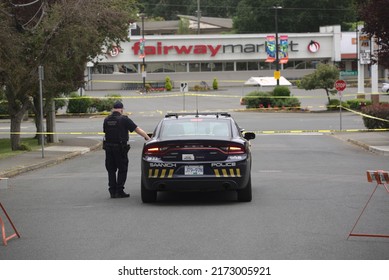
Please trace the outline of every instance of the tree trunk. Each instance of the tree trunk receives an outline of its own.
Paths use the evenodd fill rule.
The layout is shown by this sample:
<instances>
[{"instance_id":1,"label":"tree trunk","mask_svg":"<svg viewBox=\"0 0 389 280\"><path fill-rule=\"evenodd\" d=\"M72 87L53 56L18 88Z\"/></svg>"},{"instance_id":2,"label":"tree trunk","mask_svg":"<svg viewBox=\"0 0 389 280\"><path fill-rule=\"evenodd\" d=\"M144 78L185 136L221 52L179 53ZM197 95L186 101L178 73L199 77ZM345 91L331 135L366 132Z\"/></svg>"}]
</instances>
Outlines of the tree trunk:
<instances>
[{"instance_id":1,"label":"tree trunk","mask_svg":"<svg viewBox=\"0 0 389 280\"><path fill-rule=\"evenodd\" d=\"M329 105L331 100L330 99L329 91L330 90L326 89L325 88L328 100L328 103Z\"/></svg>"},{"instance_id":2,"label":"tree trunk","mask_svg":"<svg viewBox=\"0 0 389 280\"><path fill-rule=\"evenodd\" d=\"M49 134L47 134L47 142L50 143L58 143L58 135L54 134L56 133L56 128L55 109L55 101L52 99L48 100L47 101L47 113L46 120L47 128L47 132L49 132Z\"/></svg>"},{"instance_id":3,"label":"tree trunk","mask_svg":"<svg viewBox=\"0 0 389 280\"><path fill-rule=\"evenodd\" d=\"M33 100L34 100L32 108L33 108L34 114L34 118L36 129L36 133L37 133L34 138L37 139L38 139L38 144L41 145L42 145L42 137L43 139L45 138L41 136L40 132L43 132L44 130L42 126L43 126L43 123L41 123L40 112L40 102L38 97L34 97Z\"/></svg>"},{"instance_id":4,"label":"tree trunk","mask_svg":"<svg viewBox=\"0 0 389 280\"><path fill-rule=\"evenodd\" d=\"M31 103L27 95L23 100L19 100L14 96L17 96L17 92L10 90L8 87L6 90L6 96L8 103L8 110L10 117L11 123L10 132L11 148L13 151L20 150L21 128L21 124L23 119L31 104Z\"/></svg>"},{"instance_id":5,"label":"tree trunk","mask_svg":"<svg viewBox=\"0 0 389 280\"><path fill-rule=\"evenodd\" d=\"M20 135L21 129L21 125L23 118L24 115L27 110L22 111L24 112L20 111L15 114L10 114L11 125L10 130L11 128L11 133L10 137L11 143L11 148L13 151L21 149L20 148L20 139L21 133Z\"/></svg>"}]
</instances>

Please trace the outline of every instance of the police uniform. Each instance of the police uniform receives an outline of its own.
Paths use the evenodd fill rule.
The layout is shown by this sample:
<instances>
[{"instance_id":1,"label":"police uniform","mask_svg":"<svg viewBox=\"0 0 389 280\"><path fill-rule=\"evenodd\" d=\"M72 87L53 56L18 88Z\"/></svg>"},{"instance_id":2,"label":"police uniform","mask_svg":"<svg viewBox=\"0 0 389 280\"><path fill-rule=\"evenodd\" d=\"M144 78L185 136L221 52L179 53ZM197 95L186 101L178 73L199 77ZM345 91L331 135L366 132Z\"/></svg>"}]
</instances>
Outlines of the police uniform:
<instances>
[{"instance_id":1,"label":"police uniform","mask_svg":"<svg viewBox=\"0 0 389 280\"><path fill-rule=\"evenodd\" d=\"M114 110L112 114L105 118L103 125L103 129L105 136L103 146L106 155L105 164L106 169L108 172L108 185L111 198L116 198L129 197L129 195L124 192L124 185L126 181L129 161L128 157L128 153L130 146L128 143L129 138L128 131L133 132L138 126L129 118ZM120 109L124 108L122 102L116 102L113 108Z\"/></svg>"}]
</instances>

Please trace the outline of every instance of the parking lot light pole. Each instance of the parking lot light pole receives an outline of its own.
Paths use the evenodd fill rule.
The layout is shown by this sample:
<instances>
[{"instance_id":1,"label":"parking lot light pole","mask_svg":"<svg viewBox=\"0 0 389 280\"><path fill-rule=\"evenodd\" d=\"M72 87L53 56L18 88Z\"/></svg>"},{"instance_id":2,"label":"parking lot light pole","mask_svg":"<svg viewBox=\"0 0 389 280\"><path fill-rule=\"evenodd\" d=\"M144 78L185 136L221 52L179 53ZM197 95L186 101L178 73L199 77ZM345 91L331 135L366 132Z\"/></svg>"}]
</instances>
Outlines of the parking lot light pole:
<instances>
[{"instance_id":1,"label":"parking lot light pole","mask_svg":"<svg viewBox=\"0 0 389 280\"><path fill-rule=\"evenodd\" d=\"M141 17L142 27L142 33L143 49L144 55L143 53L142 64L142 68L141 68L143 83L143 91L145 91L146 76L145 69L145 49L144 32L144 21L145 15L144 13L140 13L139 16Z\"/></svg>"},{"instance_id":2,"label":"parking lot light pole","mask_svg":"<svg viewBox=\"0 0 389 280\"><path fill-rule=\"evenodd\" d=\"M278 9L282 9L282 7L280 6L276 6L272 7L275 9L275 31L276 49L276 61L275 59L276 64L276 68L277 74L279 71L279 49L278 32ZM277 86L279 86L279 78L276 79L277 83Z\"/></svg>"}]
</instances>

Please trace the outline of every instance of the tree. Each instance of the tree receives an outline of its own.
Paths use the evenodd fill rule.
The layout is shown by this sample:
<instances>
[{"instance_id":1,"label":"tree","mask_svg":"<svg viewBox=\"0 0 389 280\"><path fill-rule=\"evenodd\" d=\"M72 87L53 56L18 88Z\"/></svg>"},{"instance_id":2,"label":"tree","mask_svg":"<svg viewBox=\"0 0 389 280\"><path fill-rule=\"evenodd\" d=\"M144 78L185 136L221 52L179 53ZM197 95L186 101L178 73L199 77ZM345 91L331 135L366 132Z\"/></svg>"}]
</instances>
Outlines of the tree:
<instances>
[{"instance_id":1,"label":"tree","mask_svg":"<svg viewBox=\"0 0 389 280\"><path fill-rule=\"evenodd\" d=\"M37 100L38 88L38 66L43 65L45 69L44 94L47 105L54 98L61 94L75 90L84 83L84 71L86 63L98 55L106 53L113 45L118 45L128 37L128 23L134 19L137 11L134 0L92 0L86 1L76 0L30 1L16 0L14 1L3 1L0 5L0 58L1 62L0 71L0 85L5 88L5 93L9 106L9 111L11 122L11 148L16 151L20 147L20 129L22 117L31 105L31 99ZM35 3L35 5L24 6L29 3Z\"/></svg>"},{"instance_id":2,"label":"tree","mask_svg":"<svg viewBox=\"0 0 389 280\"><path fill-rule=\"evenodd\" d=\"M374 36L378 39L376 41L379 47L378 54L378 58L379 64L385 66L385 68L389 68L389 22L388 15L389 11L388 0L357 0L358 8L358 12L360 19L364 21L364 27L363 31L367 33L372 37Z\"/></svg>"},{"instance_id":3,"label":"tree","mask_svg":"<svg viewBox=\"0 0 389 280\"><path fill-rule=\"evenodd\" d=\"M337 91L333 91L334 86L335 82L339 77L339 71L337 67L333 65L327 64L319 64L314 72L303 77L299 87L305 89L305 90L324 89L328 98L328 102L330 102L330 94L333 94Z\"/></svg>"},{"instance_id":4,"label":"tree","mask_svg":"<svg viewBox=\"0 0 389 280\"><path fill-rule=\"evenodd\" d=\"M298 33L305 32L318 32L320 26L333 25L341 25L343 30L349 30L351 25L350 22L354 22L356 17L356 12L353 4L353 0L345 0L341 1L335 0L320 0L316 1L306 0L264 0L260 1L254 0L241 0L238 5L236 13L233 19L233 26L237 33L275 33L275 12L274 7L279 6L283 8L278 9L278 28L280 32L294 32Z\"/></svg>"}]
</instances>

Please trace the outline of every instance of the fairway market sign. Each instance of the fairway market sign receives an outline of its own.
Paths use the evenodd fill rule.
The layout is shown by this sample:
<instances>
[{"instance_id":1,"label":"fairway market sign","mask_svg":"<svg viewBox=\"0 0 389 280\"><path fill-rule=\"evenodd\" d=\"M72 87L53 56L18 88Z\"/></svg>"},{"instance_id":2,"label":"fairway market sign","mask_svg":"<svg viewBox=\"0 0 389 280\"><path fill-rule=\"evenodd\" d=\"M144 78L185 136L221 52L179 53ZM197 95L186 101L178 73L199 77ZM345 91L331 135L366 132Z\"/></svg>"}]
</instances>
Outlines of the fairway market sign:
<instances>
[{"instance_id":1,"label":"fairway market sign","mask_svg":"<svg viewBox=\"0 0 389 280\"><path fill-rule=\"evenodd\" d=\"M193 55L191 54L200 55L209 55L210 57L214 57L221 53L256 53L265 52L265 44L228 44L224 45L220 44L216 45L206 44L180 45L166 45L159 41L154 45L150 45L146 44L145 48L145 52L146 56L149 55ZM136 42L131 48L135 56L140 55L140 43ZM295 48L299 45L290 40L289 45L289 51L294 52L299 51Z\"/></svg>"}]
</instances>

